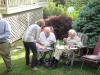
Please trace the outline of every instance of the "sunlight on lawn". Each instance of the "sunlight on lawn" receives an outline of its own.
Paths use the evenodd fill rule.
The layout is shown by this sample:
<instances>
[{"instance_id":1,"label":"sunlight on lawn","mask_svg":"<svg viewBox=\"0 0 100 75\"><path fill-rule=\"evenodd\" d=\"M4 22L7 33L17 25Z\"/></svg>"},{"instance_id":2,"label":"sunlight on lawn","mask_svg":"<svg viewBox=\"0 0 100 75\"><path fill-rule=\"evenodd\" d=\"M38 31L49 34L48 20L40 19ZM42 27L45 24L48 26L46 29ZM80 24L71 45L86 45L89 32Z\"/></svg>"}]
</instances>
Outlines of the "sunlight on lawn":
<instances>
[{"instance_id":1,"label":"sunlight on lawn","mask_svg":"<svg viewBox=\"0 0 100 75\"><path fill-rule=\"evenodd\" d=\"M4 62L3 61L1 57L0 58L0 64Z\"/></svg>"},{"instance_id":2,"label":"sunlight on lawn","mask_svg":"<svg viewBox=\"0 0 100 75\"><path fill-rule=\"evenodd\" d=\"M11 53L11 59L14 60L15 60L25 57L25 54L23 50L12 50ZM0 56L0 64L3 63L3 60Z\"/></svg>"},{"instance_id":3,"label":"sunlight on lawn","mask_svg":"<svg viewBox=\"0 0 100 75\"><path fill-rule=\"evenodd\" d=\"M25 57L25 53L24 49L16 49L11 51L11 56L12 60L17 60L21 58L24 58ZM30 53L30 57L32 54L33 53Z\"/></svg>"},{"instance_id":4,"label":"sunlight on lawn","mask_svg":"<svg viewBox=\"0 0 100 75\"><path fill-rule=\"evenodd\" d=\"M23 52L20 53L16 55L13 55L11 56L12 60L15 60L25 57L25 53ZM15 53L17 52L13 53L11 54L17 54Z\"/></svg>"}]
</instances>

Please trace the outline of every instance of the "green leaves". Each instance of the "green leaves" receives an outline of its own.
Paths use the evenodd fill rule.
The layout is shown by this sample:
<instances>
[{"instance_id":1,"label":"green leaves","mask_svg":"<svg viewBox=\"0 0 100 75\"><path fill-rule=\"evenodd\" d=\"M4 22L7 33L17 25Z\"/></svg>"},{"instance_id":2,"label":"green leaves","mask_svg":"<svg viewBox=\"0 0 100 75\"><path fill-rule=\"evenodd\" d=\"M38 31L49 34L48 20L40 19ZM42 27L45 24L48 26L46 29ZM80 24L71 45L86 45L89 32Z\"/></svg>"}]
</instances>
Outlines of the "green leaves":
<instances>
[{"instance_id":1,"label":"green leaves","mask_svg":"<svg viewBox=\"0 0 100 75\"><path fill-rule=\"evenodd\" d=\"M44 8L44 17L50 16L53 15L63 15L68 16L72 18L74 21L76 19L80 10L84 5L85 4L89 1L87 0L85 0L80 2L80 0L75 0L74 2L70 2L70 0L66 0L66 5L60 5L60 3L57 7L56 5L57 4L52 1L54 0L49 0L48 3L48 7ZM69 6L70 8L70 6L74 7L75 11L73 13L69 13L67 10Z\"/></svg>"},{"instance_id":2,"label":"green leaves","mask_svg":"<svg viewBox=\"0 0 100 75\"><path fill-rule=\"evenodd\" d=\"M89 39L88 40L88 45L93 46L95 45L97 39L100 38L100 1L98 0L90 0L90 1L87 5L83 7L82 11L80 12L78 18L73 22L73 26L76 30L84 33L88 35Z\"/></svg>"}]
</instances>

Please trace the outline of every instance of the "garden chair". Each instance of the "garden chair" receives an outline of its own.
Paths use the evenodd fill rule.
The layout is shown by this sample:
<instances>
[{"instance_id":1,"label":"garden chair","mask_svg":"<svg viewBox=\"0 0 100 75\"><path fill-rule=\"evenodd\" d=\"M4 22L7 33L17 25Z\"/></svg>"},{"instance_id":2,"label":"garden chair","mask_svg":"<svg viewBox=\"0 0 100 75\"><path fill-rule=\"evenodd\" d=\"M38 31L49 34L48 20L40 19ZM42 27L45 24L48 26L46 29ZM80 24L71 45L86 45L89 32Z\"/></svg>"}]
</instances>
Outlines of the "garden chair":
<instances>
[{"instance_id":1,"label":"garden chair","mask_svg":"<svg viewBox=\"0 0 100 75\"><path fill-rule=\"evenodd\" d=\"M84 46L88 46L87 45L88 36L85 34L78 32L77 34L81 40Z\"/></svg>"},{"instance_id":2,"label":"garden chair","mask_svg":"<svg viewBox=\"0 0 100 75\"><path fill-rule=\"evenodd\" d=\"M40 57L39 61L39 64L42 64L46 62L46 61L50 61L52 57L52 53L53 53L55 48L54 47L55 44L52 44L51 46L44 48L46 49L38 48L38 58L40 54L41 59ZM46 57L48 53L48 60Z\"/></svg>"},{"instance_id":3,"label":"garden chair","mask_svg":"<svg viewBox=\"0 0 100 75\"><path fill-rule=\"evenodd\" d=\"M80 56L84 55L83 54L83 48L86 48L86 52L84 53L87 53L89 51L87 43L88 37L86 34L78 32L77 34L81 40L82 44L83 42L83 47L79 48L77 54L75 55Z\"/></svg>"},{"instance_id":4,"label":"garden chair","mask_svg":"<svg viewBox=\"0 0 100 75\"><path fill-rule=\"evenodd\" d=\"M75 60L76 61L80 61L80 58L82 54L80 53L82 53L82 49L85 48L86 48L88 52L88 49L86 44L88 37L87 35L82 33L78 33L77 35L78 35L82 42L83 43L83 47L82 48L75 49L72 51L72 55L71 55L67 57L65 53L65 57L69 58L68 59L71 63L70 62L70 67L72 67ZM86 51L86 53L87 53L87 52Z\"/></svg>"},{"instance_id":5,"label":"garden chair","mask_svg":"<svg viewBox=\"0 0 100 75\"><path fill-rule=\"evenodd\" d=\"M85 51L87 52L85 52L87 55L88 50L89 51L87 43L88 37L86 34L78 32L77 34L81 40L82 44L83 42L83 47L79 48L76 50L75 49L74 55L72 60L73 62L71 64L72 67L74 61L80 61L81 59L82 54L83 56L83 50L86 49Z\"/></svg>"},{"instance_id":6,"label":"garden chair","mask_svg":"<svg viewBox=\"0 0 100 75\"><path fill-rule=\"evenodd\" d=\"M86 55L82 56L82 60L83 60L81 67L81 71L83 67L83 65L86 61L87 62L92 62L96 63L96 64L100 62L100 39L98 39L95 47L92 55ZM100 68L100 63L97 71L98 72Z\"/></svg>"}]
</instances>

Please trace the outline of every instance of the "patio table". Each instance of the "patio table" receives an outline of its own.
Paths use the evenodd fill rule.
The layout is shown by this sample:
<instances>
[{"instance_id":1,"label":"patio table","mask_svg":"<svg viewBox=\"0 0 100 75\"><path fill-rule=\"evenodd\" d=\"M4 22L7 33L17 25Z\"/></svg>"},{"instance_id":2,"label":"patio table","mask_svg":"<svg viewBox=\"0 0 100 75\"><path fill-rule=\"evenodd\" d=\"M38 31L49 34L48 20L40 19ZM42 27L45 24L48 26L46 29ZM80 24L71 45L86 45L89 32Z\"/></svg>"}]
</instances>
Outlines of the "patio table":
<instances>
[{"instance_id":1,"label":"patio table","mask_svg":"<svg viewBox=\"0 0 100 75\"><path fill-rule=\"evenodd\" d=\"M78 49L77 47L73 47L69 46L71 47L64 45L60 45L56 46L56 49L63 50L69 51L67 52L69 53L70 52L72 54L72 58L70 58L71 62L70 67L74 66L73 65L73 64L75 57L75 51L79 50Z\"/></svg>"}]
</instances>

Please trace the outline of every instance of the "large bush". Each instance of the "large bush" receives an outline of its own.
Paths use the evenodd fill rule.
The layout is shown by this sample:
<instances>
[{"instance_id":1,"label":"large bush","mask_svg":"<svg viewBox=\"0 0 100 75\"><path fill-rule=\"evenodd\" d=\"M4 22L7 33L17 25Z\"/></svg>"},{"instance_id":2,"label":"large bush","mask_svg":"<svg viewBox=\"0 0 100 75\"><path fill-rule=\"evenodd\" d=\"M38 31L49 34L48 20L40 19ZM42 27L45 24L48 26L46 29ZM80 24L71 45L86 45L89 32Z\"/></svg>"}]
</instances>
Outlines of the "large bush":
<instances>
[{"instance_id":1,"label":"large bush","mask_svg":"<svg viewBox=\"0 0 100 75\"><path fill-rule=\"evenodd\" d=\"M56 36L57 39L64 39L62 38L67 37L67 34L68 30L72 28L72 19L70 17L64 16L51 16L47 18L46 21L46 26L52 26L54 28L54 32Z\"/></svg>"},{"instance_id":2,"label":"large bush","mask_svg":"<svg viewBox=\"0 0 100 75\"><path fill-rule=\"evenodd\" d=\"M100 1L98 0L90 0L90 2L83 8L79 14L79 15L77 19L77 21L76 19L73 23L73 26L77 31L82 32L88 35L88 45L93 46L95 45L97 39L100 38Z\"/></svg>"}]
</instances>

